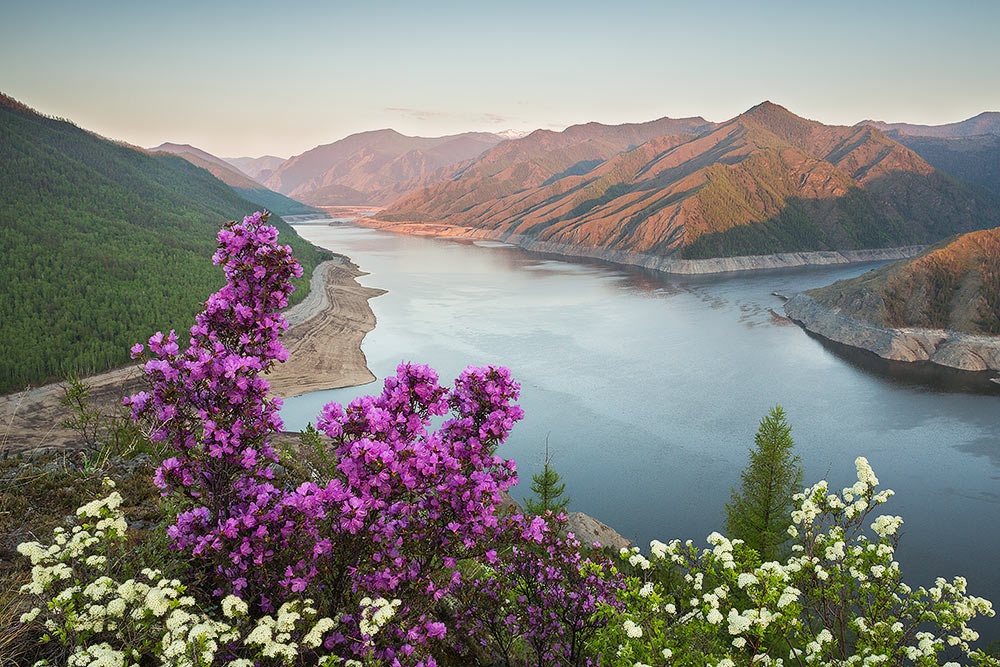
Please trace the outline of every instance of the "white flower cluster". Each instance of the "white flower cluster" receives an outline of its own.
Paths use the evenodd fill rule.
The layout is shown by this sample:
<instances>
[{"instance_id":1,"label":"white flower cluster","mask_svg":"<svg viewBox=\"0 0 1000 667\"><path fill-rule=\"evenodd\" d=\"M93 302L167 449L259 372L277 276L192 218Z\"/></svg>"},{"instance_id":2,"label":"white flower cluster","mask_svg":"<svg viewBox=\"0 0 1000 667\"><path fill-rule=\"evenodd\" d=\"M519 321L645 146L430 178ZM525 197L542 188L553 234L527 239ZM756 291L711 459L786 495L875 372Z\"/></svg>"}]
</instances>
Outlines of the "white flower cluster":
<instances>
[{"instance_id":1,"label":"white flower cluster","mask_svg":"<svg viewBox=\"0 0 1000 667\"><path fill-rule=\"evenodd\" d=\"M642 627L630 619L626 619L623 624L623 628L627 636L631 638L640 638L643 633Z\"/></svg>"},{"instance_id":2,"label":"white flower cluster","mask_svg":"<svg viewBox=\"0 0 1000 667\"><path fill-rule=\"evenodd\" d=\"M895 516L881 515L871 525L872 530L880 537L887 537L895 535L903 521L901 517Z\"/></svg>"},{"instance_id":3,"label":"white flower cluster","mask_svg":"<svg viewBox=\"0 0 1000 667\"><path fill-rule=\"evenodd\" d=\"M630 548L624 547L620 550L620 555L628 560L629 564L634 567L638 567L643 570L648 570L651 566L650 561L640 553L639 547L634 547Z\"/></svg>"},{"instance_id":4,"label":"white flower cluster","mask_svg":"<svg viewBox=\"0 0 1000 667\"><path fill-rule=\"evenodd\" d=\"M165 663L182 667L211 664L219 645L233 640L237 636L229 625L213 621L196 609L194 598L184 595L185 588L179 580L162 578L160 571L145 568L140 579L132 578L119 582L105 574L95 575L93 571L107 568L110 549L123 540L127 530L127 524L120 508L123 498L116 491L80 507L75 516L96 521L75 525L69 532L60 527L53 530L53 544L47 547L35 542L20 544L17 550L32 559L32 580L20 591L45 599L45 627L55 637L73 638L73 650L66 665L117 666L138 662L144 650L157 650ZM106 641L88 644L79 640L99 634L116 639L117 648ZM22 622L31 622L44 613L41 606L22 616Z\"/></svg>"},{"instance_id":5,"label":"white flower cluster","mask_svg":"<svg viewBox=\"0 0 1000 667\"><path fill-rule=\"evenodd\" d=\"M381 628L385 626L394 615L401 602L398 598L391 601L381 597L374 599L365 596L361 601L361 620L359 626L361 633L369 638L374 637Z\"/></svg>"},{"instance_id":6,"label":"white flower cluster","mask_svg":"<svg viewBox=\"0 0 1000 667\"><path fill-rule=\"evenodd\" d=\"M67 667L124 667L126 659L125 654L112 648L108 643L104 642L86 647L82 647L67 658Z\"/></svg>"}]
</instances>

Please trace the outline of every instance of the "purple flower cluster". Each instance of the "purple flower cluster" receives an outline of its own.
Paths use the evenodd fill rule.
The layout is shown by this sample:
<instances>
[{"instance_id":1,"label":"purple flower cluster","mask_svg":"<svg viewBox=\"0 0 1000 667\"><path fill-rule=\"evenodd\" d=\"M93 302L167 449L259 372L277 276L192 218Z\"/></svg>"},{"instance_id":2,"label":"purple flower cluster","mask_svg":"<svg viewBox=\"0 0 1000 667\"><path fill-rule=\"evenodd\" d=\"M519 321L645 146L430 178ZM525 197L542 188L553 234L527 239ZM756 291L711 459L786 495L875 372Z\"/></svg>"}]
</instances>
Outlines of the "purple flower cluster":
<instances>
[{"instance_id":1,"label":"purple flower cluster","mask_svg":"<svg viewBox=\"0 0 1000 667\"><path fill-rule=\"evenodd\" d=\"M212 260L223 265L227 282L221 290L210 297L191 328L188 348L181 351L176 333L157 333L149 339L149 358L143 366L152 388L124 399L136 418L146 418L154 424L153 440L171 444L181 457L167 461L157 474L157 484L164 489L179 490L219 508L228 504L232 488L239 479L267 477L267 466L277 458L268 441L270 434L280 429L280 399L268 397L269 384L261 375L288 356L278 337L288 326L280 312L293 289L290 279L303 273L288 247L278 245L276 228L264 224L268 215L257 212L239 223L230 222L219 232L219 247ZM133 359L147 356L141 343L132 347Z\"/></svg>"},{"instance_id":2,"label":"purple flower cluster","mask_svg":"<svg viewBox=\"0 0 1000 667\"><path fill-rule=\"evenodd\" d=\"M219 247L212 260L223 266L227 284L207 300L190 331L189 345L181 351L176 333L157 333L149 339L148 354L140 343L131 348L133 358L147 358L143 367L151 388L125 399L135 418L152 423L151 439L172 445L178 455L163 462L153 480L166 493L183 498L183 509L168 532L176 547L213 562L217 573L227 575L231 583L218 589L241 591L246 587L245 570L263 564L274 548L260 548L252 542L266 542L268 529L257 524L262 508L271 507L281 494L265 481L272 476L269 466L278 459L268 440L282 425L278 414L280 399L268 397L269 384L261 375L288 356L278 337L288 326L280 312L293 289L290 279L303 273L288 247L277 244L277 229L266 224L267 215L258 212L238 222L229 222L219 233ZM246 539L237 539L236 532L250 533Z\"/></svg>"},{"instance_id":3,"label":"purple flower cluster","mask_svg":"<svg viewBox=\"0 0 1000 667\"><path fill-rule=\"evenodd\" d=\"M465 580L459 593L464 603L459 612L459 626L506 664L516 663L516 656L526 652L534 655L532 665L576 665L600 663L600 656L587 656L585 644L598 630L606 625L612 612L623 608L617 596L624 587L624 580L608 559L596 553L587 558L582 557L580 544L571 533L565 534L565 514L554 517L549 513L545 518L514 515L505 518L498 541L501 552L482 576Z\"/></svg>"},{"instance_id":4,"label":"purple flower cluster","mask_svg":"<svg viewBox=\"0 0 1000 667\"><path fill-rule=\"evenodd\" d=\"M451 390L438 386L436 373L426 365L400 364L396 376L387 379L381 396L359 397L345 409L333 402L323 408L318 428L331 438L337 473L324 487L306 484L296 492L304 500L316 501L336 517L326 528L332 534L368 537L372 542L369 565L354 574L353 585L375 593L392 592L402 581L413 582L426 575L426 545L432 545L445 567L454 568L455 559L476 546L498 524L495 512L504 492L517 481L514 463L493 454L523 412L515 403L520 390L505 367L470 368L463 372ZM425 589L439 599L449 588L427 580ZM452 415L436 431L428 431L430 419L445 415L450 408Z\"/></svg>"},{"instance_id":5,"label":"purple flower cluster","mask_svg":"<svg viewBox=\"0 0 1000 667\"><path fill-rule=\"evenodd\" d=\"M435 371L425 366L401 363L395 376L386 379L382 395L358 398L345 409L334 402L324 407L318 425L329 440L331 466L327 479L305 483L292 491L274 486L270 465L278 459L268 439L281 427L278 399L267 396L269 385L262 375L288 356L278 337L288 327L280 312L293 288L289 279L302 274L288 247L277 245L275 230L259 212L221 230L215 262L224 266L227 284L207 301L190 332L189 346L181 351L175 332L151 337L147 355L142 345L133 347L133 357L147 357L144 369L152 388L125 399L135 418L152 423L152 439L172 445L177 455L163 462L154 479L182 507L168 533L176 549L186 552L205 572L216 595L235 593L269 613L285 600L307 597L323 602L322 612L341 622L323 643L327 650L340 647L346 654L421 663L417 647L444 636L445 626L430 613L436 602L459 585L458 560L485 553L499 526L496 511L503 492L516 483L515 465L494 453L523 414L516 402L520 388L504 367L468 368L449 389L440 385ZM368 594L403 599L403 605L379 635L378 647L362 635L359 600Z\"/></svg>"}]
</instances>

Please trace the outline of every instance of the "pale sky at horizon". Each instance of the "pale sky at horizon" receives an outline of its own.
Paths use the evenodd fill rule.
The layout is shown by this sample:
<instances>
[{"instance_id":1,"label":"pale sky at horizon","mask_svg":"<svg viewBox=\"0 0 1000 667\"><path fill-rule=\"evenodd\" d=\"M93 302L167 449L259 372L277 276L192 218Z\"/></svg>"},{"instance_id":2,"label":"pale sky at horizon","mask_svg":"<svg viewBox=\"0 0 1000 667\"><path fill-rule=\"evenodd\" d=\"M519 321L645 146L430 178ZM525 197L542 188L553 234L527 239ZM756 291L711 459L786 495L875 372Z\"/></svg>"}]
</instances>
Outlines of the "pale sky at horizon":
<instances>
[{"instance_id":1,"label":"pale sky at horizon","mask_svg":"<svg viewBox=\"0 0 1000 667\"><path fill-rule=\"evenodd\" d=\"M227 2L180 0L169 3L0 0L0 90L45 114L64 118L109 138L149 147L168 141L191 144L219 156L295 155L357 132L390 127L408 135L437 136L468 131L555 129L590 121L612 124L694 116L724 121L767 99L795 113L827 124L850 125L864 119L930 124L957 122L986 111L1000 111L1000 2L959 0L946 3L925 1L751 2L720 0L706 4L674 1L566 2L359 2L308 0Z\"/></svg>"}]
</instances>

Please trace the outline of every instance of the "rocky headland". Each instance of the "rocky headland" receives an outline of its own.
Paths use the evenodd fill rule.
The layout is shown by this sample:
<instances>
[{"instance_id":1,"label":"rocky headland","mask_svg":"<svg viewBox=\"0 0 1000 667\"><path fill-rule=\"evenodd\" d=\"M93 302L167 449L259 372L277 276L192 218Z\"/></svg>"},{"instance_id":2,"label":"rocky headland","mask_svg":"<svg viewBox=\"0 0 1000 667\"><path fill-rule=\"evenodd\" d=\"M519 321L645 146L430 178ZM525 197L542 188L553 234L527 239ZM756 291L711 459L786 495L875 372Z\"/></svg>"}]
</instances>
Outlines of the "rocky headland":
<instances>
[{"instance_id":1,"label":"rocky headland","mask_svg":"<svg viewBox=\"0 0 1000 667\"><path fill-rule=\"evenodd\" d=\"M1000 228L961 235L941 243L913 259L888 265L855 278L794 296L785 303L785 314L809 331L835 342L870 351L886 359L910 362L924 361L965 371L1000 371Z\"/></svg>"},{"instance_id":2,"label":"rocky headland","mask_svg":"<svg viewBox=\"0 0 1000 667\"><path fill-rule=\"evenodd\" d=\"M806 292L792 296L785 304L785 312L788 317L810 332L832 341L869 351L885 359L909 362L925 361L952 368L969 371L1000 371L1000 337L968 334L941 329L891 328L863 321L850 316L833 307L822 305Z\"/></svg>"}]
</instances>

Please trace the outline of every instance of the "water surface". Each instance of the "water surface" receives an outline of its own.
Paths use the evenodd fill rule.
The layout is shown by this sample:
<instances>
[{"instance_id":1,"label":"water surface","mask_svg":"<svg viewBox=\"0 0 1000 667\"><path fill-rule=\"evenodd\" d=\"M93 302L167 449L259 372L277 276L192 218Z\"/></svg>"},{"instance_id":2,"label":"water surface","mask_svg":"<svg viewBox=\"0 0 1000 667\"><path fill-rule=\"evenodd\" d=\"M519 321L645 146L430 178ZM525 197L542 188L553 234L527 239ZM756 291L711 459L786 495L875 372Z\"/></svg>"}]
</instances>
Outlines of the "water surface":
<instances>
[{"instance_id":1,"label":"water surface","mask_svg":"<svg viewBox=\"0 0 1000 667\"><path fill-rule=\"evenodd\" d=\"M522 385L522 403L527 415L500 453L517 461L522 482L513 495L529 493L530 475L540 470L546 437L556 466L572 498L570 509L591 514L644 547L652 539L692 538L701 544L710 531L723 529L724 506L739 478L760 419L777 403L786 410L808 485L825 477L835 489L854 483L854 458L866 455L883 485L897 492L885 510L905 518L900 556L905 578L912 585L931 585L935 576L967 575L972 592L1000 602L1000 570L993 565L1000 550L1000 396L950 392L867 370L861 362L842 358L781 316L781 300L771 292L787 294L861 274L873 265L807 268L709 277L679 277L591 262L546 257L495 243L476 243L400 236L348 226L297 228L308 240L348 256L369 274L359 281L389 292L371 301L378 323L362 344L372 372L382 380L402 359L431 365L448 381L469 364L506 364ZM307 395L287 401L282 414L290 428L303 428L330 399L346 403L356 394L377 392L381 384Z\"/></svg>"}]
</instances>

